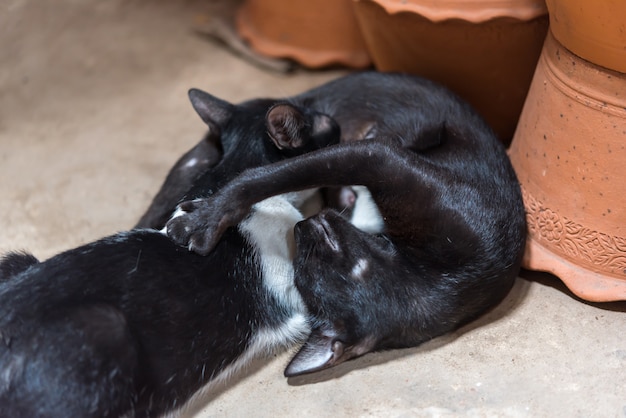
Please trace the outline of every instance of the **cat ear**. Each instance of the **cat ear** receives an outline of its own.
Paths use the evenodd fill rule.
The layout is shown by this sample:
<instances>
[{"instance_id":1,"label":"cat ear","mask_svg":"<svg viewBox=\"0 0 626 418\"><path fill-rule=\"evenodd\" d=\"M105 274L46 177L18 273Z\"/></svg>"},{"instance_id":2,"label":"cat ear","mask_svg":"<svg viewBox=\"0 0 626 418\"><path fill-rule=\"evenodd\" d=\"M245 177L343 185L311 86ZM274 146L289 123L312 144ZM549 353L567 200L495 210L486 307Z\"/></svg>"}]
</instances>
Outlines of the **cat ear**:
<instances>
[{"instance_id":1,"label":"cat ear","mask_svg":"<svg viewBox=\"0 0 626 418\"><path fill-rule=\"evenodd\" d=\"M351 359L365 354L373 350L373 341L366 339L354 345L348 346L344 342L337 340L335 336L319 329L312 331L311 335L298 352L290 362L284 372L285 377L292 377L314 372L332 367Z\"/></svg>"},{"instance_id":2,"label":"cat ear","mask_svg":"<svg viewBox=\"0 0 626 418\"><path fill-rule=\"evenodd\" d=\"M340 132L339 127L333 119L326 115L309 110L303 111L292 105L287 103L282 103L272 106L266 116L266 124L269 136L279 150L296 150L300 153L308 150L308 151L335 143L339 142Z\"/></svg>"},{"instance_id":3,"label":"cat ear","mask_svg":"<svg viewBox=\"0 0 626 418\"><path fill-rule=\"evenodd\" d=\"M234 106L230 103L198 89L190 89L188 95L192 105L195 110L204 122L208 125L211 136L219 136L221 129L232 116Z\"/></svg>"},{"instance_id":4,"label":"cat ear","mask_svg":"<svg viewBox=\"0 0 626 418\"><path fill-rule=\"evenodd\" d=\"M291 377L313 372L331 367L335 364L335 360L339 358L343 355L345 347L343 343L334 339L332 336L324 335L320 332L314 330L308 339L289 363L283 374L287 377Z\"/></svg>"},{"instance_id":5,"label":"cat ear","mask_svg":"<svg viewBox=\"0 0 626 418\"><path fill-rule=\"evenodd\" d=\"M289 104L284 103L275 105L270 108L266 116L266 123L269 135L272 140L278 149L294 149L302 147L308 139L308 135L305 131L307 126L306 116L297 108Z\"/></svg>"}]
</instances>

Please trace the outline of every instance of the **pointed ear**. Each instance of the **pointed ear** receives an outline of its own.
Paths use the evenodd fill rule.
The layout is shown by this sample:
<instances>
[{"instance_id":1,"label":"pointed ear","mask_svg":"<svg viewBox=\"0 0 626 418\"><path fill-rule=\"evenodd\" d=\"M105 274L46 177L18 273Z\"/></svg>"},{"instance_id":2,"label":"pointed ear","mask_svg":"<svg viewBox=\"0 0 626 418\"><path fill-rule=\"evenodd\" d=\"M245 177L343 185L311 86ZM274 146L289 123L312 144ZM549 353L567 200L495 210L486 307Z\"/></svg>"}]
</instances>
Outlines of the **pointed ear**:
<instances>
[{"instance_id":1,"label":"pointed ear","mask_svg":"<svg viewBox=\"0 0 626 418\"><path fill-rule=\"evenodd\" d=\"M318 330L314 330L308 339L290 362L285 370L284 374L287 378L321 370L335 365L335 360L341 357L344 352L344 345L340 341L334 340L334 337L324 335Z\"/></svg>"},{"instance_id":2,"label":"pointed ear","mask_svg":"<svg viewBox=\"0 0 626 418\"><path fill-rule=\"evenodd\" d=\"M308 134L306 133L307 121L306 116L297 108L289 104L284 103L275 105L270 108L266 116L266 123L269 135L272 140L278 149L294 149L302 147L306 142L308 138Z\"/></svg>"},{"instance_id":3,"label":"pointed ear","mask_svg":"<svg viewBox=\"0 0 626 418\"><path fill-rule=\"evenodd\" d=\"M190 89L188 95L193 107L204 122L208 125L212 136L219 136L221 129L232 116L234 106L228 102L211 95L210 94L198 89Z\"/></svg>"},{"instance_id":4,"label":"pointed ear","mask_svg":"<svg viewBox=\"0 0 626 418\"><path fill-rule=\"evenodd\" d=\"M367 338L354 345L348 346L343 342L338 340L335 336L319 329L314 329L309 338L291 361L285 370L284 374L287 378L318 371L332 367L351 359L365 354L373 350L374 346L374 340Z\"/></svg>"}]
</instances>

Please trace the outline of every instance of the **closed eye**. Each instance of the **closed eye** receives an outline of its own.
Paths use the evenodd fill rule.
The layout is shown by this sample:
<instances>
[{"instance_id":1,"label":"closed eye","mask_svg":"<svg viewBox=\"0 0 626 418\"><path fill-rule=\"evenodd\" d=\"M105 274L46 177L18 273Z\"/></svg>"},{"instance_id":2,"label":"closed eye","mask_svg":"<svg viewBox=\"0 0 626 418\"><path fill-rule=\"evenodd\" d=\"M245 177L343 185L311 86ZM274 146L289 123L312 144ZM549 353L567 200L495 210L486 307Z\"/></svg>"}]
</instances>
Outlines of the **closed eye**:
<instances>
[{"instance_id":1,"label":"closed eye","mask_svg":"<svg viewBox=\"0 0 626 418\"><path fill-rule=\"evenodd\" d=\"M387 253L390 256L395 256L397 252L394 244L388 236L384 234L378 234L371 236L375 239L372 240L376 245L380 251Z\"/></svg>"}]
</instances>

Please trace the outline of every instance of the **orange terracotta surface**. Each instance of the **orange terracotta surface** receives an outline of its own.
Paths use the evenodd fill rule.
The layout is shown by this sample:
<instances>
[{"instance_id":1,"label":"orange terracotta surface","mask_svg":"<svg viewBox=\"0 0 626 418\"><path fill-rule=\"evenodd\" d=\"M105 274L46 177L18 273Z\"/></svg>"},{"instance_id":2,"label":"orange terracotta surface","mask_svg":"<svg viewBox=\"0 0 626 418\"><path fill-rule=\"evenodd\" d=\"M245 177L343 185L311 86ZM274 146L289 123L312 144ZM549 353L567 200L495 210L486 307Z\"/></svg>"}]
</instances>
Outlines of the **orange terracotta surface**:
<instances>
[{"instance_id":1,"label":"orange terracotta surface","mask_svg":"<svg viewBox=\"0 0 626 418\"><path fill-rule=\"evenodd\" d=\"M626 1L622 0L546 0L550 15L550 21L551 29L556 39L568 49L586 60L613 70L626 73Z\"/></svg>"},{"instance_id":2,"label":"orange terracotta surface","mask_svg":"<svg viewBox=\"0 0 626 418\"><path fill-rule=\"evenodd\" d=\"M466 21L474 23L481 23L495 18L508 17L520 20L531 20L546 14L547 9L544 1L530 0L380 0L376 2L391 14L402 12L410 12L418 14L434 22L461 18Z\"/></svg>"},{"instance_id":3,"label":"orange terracotta surface","mask_svg":"<svg viewBox=\"0 0 626 418\"><path fill-rule=\"evenodd\" d=\"M550 35L548 35L509 153L523 190L529 228L529 237L523 266L529 269L555 273L577 296L590 301L626 300L626 142L626 74L611 71L586 61L571 53Z\"/></svg>"},{"instance_id":4,"label":"orange terracotta surface","mask_svg":"<svg viewBox=\"0 0 626 418\"><path fill-rule=\"evenodd\" d=\"M356 21L350 0L318 0L314 2L307 0L245 0L239 8L236 17L236 25L239 35L248 42L253 49L260 53L271 57L290 58L305 66L315 68L338 64L354 68L364 68L371 65L371 60Z\"/></svg>"},{"instance_id":5,"label":"orange terracotta surface","mask_svg":"<svg viewBox=\"0 0 626 418\"><path fill-rule=\"evenodd\" d=\"M354 4L357 17L365 40L376 68L381 71L401 71L423 76L444 84L471 103L483 116L505 144L510 143L526 96L548 27L547 10L543 1L484 1L356 0ZM517 8L506 7L516 2Z\"/></svg>"}]
</instances>

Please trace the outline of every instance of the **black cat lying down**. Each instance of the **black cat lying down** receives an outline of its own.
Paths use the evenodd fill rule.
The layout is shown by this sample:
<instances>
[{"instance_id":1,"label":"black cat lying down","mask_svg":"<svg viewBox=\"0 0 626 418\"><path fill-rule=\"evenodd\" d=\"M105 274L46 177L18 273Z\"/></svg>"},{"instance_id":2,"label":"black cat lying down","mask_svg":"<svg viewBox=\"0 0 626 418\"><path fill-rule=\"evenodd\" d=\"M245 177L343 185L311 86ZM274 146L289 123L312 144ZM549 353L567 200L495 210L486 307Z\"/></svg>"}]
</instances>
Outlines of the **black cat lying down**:
<instances>
[{"instance_id":1,"label":"black cat lying down","mask_svg":"<svg viewBox=\"0 0 626 418\"><path fill-rule=\"evenodd\" d=\"M178 411L196 392L225 377L255 356L305 339L309 330L302 303L293 283L293 226L303 218L297 207L308 193L296 193L262 201L238 227L227 232L209 257L202 257L176 246L167 236L155 230L138 229L122 233L70 250L41 263L29 254L11 253L0 262L0 416L13 418L56 417L151 417ZM215 190L242 170L339 141L339 128L326 116L270 100L257 100L234 106L196 90L189 94L196 110L210 126L209 139L222 143L223 159L195 180L189 198L199 190ZM289 128L289 143L282 132Z\"/></svg>"},{"instance_id":2,"label":"black cat lying down","mask_svg":"<svg viewBox=\"0 0 626 418\"><path fill-rule=\"evenodd\" d=\"M342 85L357 85L361 101L357 107L364 114L373 114L366 140L335 145L294 158L245 171L209 198L185 202L180 205L181 215L167 222L167 233L180 244L208 255L222 234L246 216L251 205L276 194L316 187L361 184L368 188L384 219L384 234L369 234L357 229L334 211L327 210L296 225L295 283L308 310L313 333L285 371L288 376L320 370L374 350L414 346L452 330L473 319L497 303L508 293L518 272L525 243L525 217L519 185L503 147L483 121L471 108L446 90L420 78L393 74L363 73L330 83L339 95ZM373 89L379 94L367 96Z\"/></svg>"}]
</instances>

